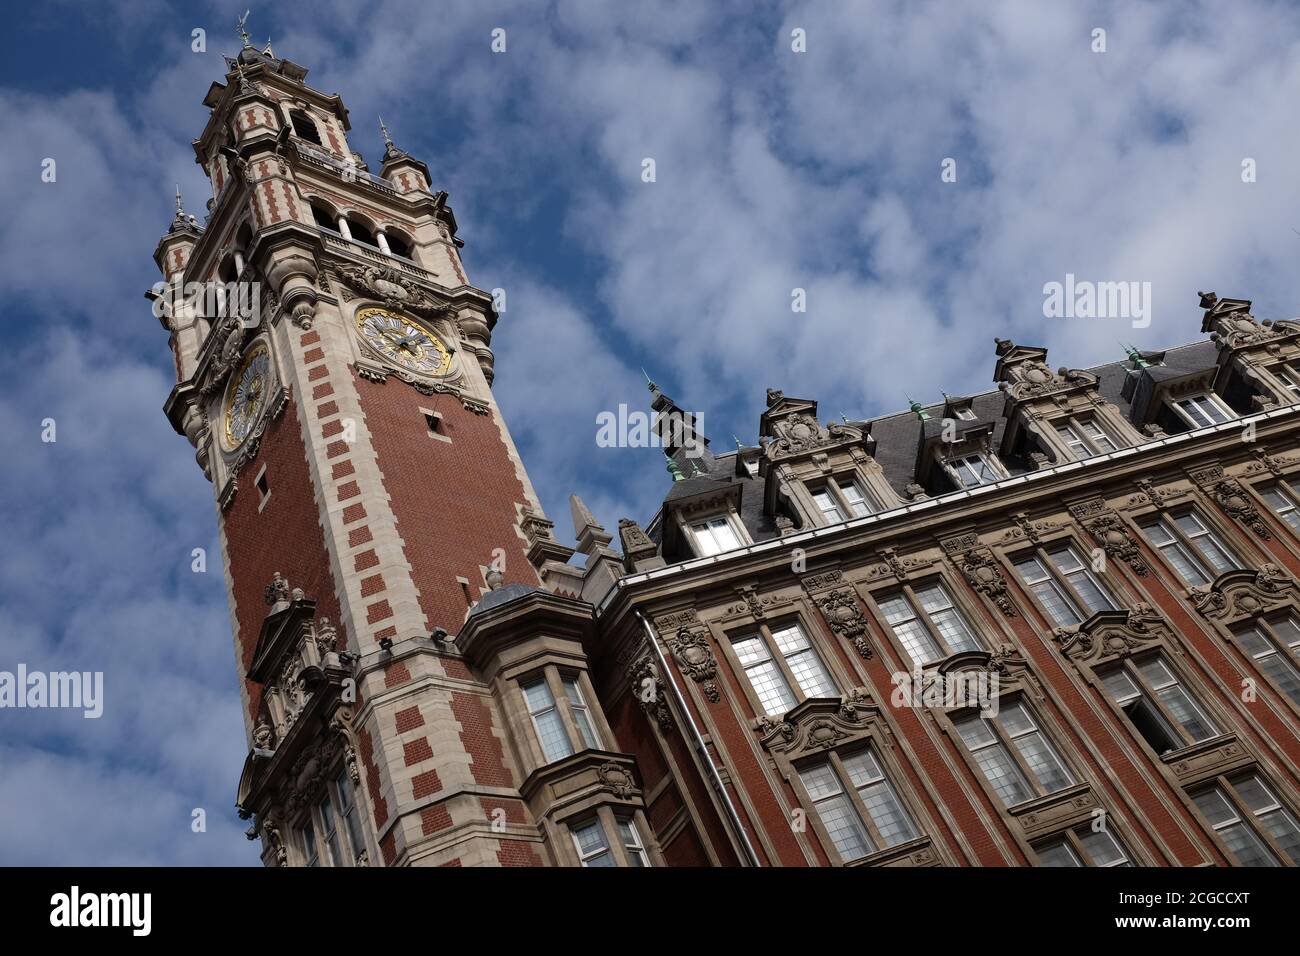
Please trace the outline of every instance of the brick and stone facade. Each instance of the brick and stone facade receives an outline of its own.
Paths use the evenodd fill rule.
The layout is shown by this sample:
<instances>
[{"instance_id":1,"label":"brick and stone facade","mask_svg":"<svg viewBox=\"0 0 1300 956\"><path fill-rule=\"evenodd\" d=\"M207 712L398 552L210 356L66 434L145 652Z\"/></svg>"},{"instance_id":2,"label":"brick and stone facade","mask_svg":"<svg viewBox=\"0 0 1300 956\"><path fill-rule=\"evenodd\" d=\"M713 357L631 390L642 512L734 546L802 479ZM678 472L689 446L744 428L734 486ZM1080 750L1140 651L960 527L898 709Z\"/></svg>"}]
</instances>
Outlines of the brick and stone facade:
<instances>
[{"instance_id":1,"label":"brick and stone facade","mask_svg":"<svg viewBox=\"0 0 1300 956\"><path fill-rule=\"evenodd\" d=\"M1025 866L1061 863L1193 866L1300 860L1300 451L1300 323L1256 321L1247 302L1201 294L1205 341L1096 368L1052 370L1044 349L996 341L992 391L866 421L820 422L815 401L768 390L756 445L718 454L704 444L668 446L673 479L649 520L620 522L618 546L575 496L573 548L555 539L492 394L492 299L465 278L452 211L424 165L389 142L379 175L350 150L343 102L306 86L306 69L246 45L204 101L212 113L194 148L214 187L206 224L180 212L157 249L159 315L168 332L179 379L165 410L214 487L250 751L237 795L271 865ZM252 291L255 315L173 296L193 282ZM663 415L681 411L652 384L652 407Z\"/></svg>"}]
</instances>

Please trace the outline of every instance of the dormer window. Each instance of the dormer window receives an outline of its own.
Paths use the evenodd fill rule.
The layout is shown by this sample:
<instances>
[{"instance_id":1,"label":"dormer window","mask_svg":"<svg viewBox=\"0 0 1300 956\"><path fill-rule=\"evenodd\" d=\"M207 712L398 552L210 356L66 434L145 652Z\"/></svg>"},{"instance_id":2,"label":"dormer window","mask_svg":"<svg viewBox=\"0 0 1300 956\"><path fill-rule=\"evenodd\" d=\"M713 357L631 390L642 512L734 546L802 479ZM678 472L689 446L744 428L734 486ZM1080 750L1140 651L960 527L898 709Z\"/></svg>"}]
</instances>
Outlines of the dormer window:
<instances>
[{"instance_id":1,"label":"dormer window","mask_svg":"<svg viewBox=\"0 0 1300 956\"><path fill-rule=\"evenodd\" d=\"M1057 433L1068 448L1071 457L1077 461L1116 450L1117 445L1103 429L1093 421L1071 421L1056 426Z\"/></svg>"},{"instance_id":2,"label":"dormer window","mask_svg":"<svg viewBox=\"0 0 1300 956\"><path fill-rule=\"evenodd\" d=\"M973 410L967 407L964 407L956 409L956 418L965 421L973 421L977 420L977 415Z\"/></svg>"},{"instance_id":3,"label":"dormer window","mask_svg":"<svg viewBox=\"0 0 1300 956\"><path fill-rule=\"evenodd\" d=\"M1279 366L1272 370L1274 375L1282 384L1291 397L1291 401L1300 400L1300 375L1287 366Z\"/></svg>"},{"instance_id":4,"label":"dormer window","mask_svg":"<svg viewBox=\"0 0 1300 956\"><path fill-rule=\"evenodd\" d=\"M712 556L741 547L742 543L730 517L723 515L693 523L689 526L697 554L702 557Z\"/></svg>"},{"instance_id":5,"label":"dormer window","mask_svg":"<svg viewBox=\"0 0 1300 956\"><path fill-rule=\"evenodd\" d=\"M948 459L947 464L961 488L970 488L995 482L1001 478L987 457L982 452Z\"/></svg>"},{"instance_id":6,"label":"dormer window","mask_svg":"<svg viewBox=\"0 0 1300 956\"><path fill-rule=\"evenodd\" d=\"M843 477L827 483L823 488L812 492L812 497L826 525L835 524L853 517L862 517L874 513L875 507L855 478Z\"/></svg>"},{"instance_id":7,"label":"dormer window","mask_svg":"<svg viewBox=\"0 0 1300 956\"><path fill-rule=\"evenodd\" d=\"M1182 418L1188 422L1193 429L1221 423L1238 417L1216 394L1204 392L1176 400L1173 405Z\"/></svg>"}]
</instances>

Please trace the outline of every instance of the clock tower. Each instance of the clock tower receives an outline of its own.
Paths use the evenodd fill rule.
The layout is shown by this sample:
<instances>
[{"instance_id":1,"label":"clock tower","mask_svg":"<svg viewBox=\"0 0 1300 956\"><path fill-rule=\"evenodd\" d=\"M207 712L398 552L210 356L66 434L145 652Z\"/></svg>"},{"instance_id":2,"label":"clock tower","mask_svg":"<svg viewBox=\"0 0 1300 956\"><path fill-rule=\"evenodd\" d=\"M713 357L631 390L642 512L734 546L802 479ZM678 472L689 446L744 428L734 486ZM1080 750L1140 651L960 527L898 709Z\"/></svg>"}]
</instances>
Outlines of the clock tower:
<instances>
[{"instance_id":1,"label":"clock tower","mask_svg":"<svg viewBox=\"0 0 1300 956\"><path fill-rule=\"evenodd\" d=\"M533 771L548 761L516 733L552 690L570 731L580 717L605 746L613 739L587 677L583 641L591 626L590 607L553 586L573 550L556 542L492 393L494 301L466 278L454 214L425 164L398 148L381 125L386 148L375 169L349 144L350 119L341 98L306 85L307 69L247 43L203 101L210 115L193 148L213 187L204 223L178 209L154 256L164 278L149 295L170 340L178 381L164 408L213 486L250 752L238 788L238 806L269 865L550 865L577 862L551 840ZM483 624L494 608L515 609L531 605L530 651L508 654L498 639L508 623ZM504 684L525 671L539 675L540 685ZM617 755L605 754L604 777L620 772ZM473 654L455 639L473 629Z\"/></svg>"}]
</instances>

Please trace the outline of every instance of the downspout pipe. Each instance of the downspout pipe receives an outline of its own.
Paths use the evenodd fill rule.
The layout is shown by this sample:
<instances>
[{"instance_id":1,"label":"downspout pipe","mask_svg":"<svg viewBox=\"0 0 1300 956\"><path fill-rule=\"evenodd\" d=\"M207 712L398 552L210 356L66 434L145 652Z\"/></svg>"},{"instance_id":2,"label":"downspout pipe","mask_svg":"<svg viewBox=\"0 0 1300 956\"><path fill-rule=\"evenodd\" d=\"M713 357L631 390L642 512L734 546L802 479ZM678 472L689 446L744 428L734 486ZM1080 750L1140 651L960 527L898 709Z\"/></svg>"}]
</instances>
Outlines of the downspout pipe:
<instances>
[{"instance_id":1,"label":"downspout pipe","mask_svg":"<svg viewBox=\"0 0 1300 956\"><path fill-rule=\"evenodd\" d=\"M689 730L693 746L708 770L712 785L722 802L733 830L739 841L750 866L761 867L761 862L740 818L739 814L722 781L716 764L710 754L679 686L659 644L658 635L639 609L635 609L635 613L642 624L658 660L660 670L678 706L684 724Z\"/></svg>"}]
</instances>

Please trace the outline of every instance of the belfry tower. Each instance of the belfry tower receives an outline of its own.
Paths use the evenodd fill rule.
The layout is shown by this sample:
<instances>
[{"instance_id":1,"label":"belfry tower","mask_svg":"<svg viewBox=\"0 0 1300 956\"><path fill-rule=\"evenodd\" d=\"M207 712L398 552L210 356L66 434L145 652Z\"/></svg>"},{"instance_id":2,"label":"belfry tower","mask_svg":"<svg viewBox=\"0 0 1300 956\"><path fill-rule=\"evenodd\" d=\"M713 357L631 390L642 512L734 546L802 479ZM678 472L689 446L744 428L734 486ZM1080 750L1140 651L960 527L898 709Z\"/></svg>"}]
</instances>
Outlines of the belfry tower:
<instances>
[{"instance_id":1,"label":"belfry tower","mask_svg":"<svg viewBox=\"0 0 1300 956\"><path fill-rule=\"evenodd\" d=\"M470 283L460 261L456 219L425 164L395 146L387 131L381 165L372 171L348 143L349 117L341 99L306 85L307 69L247 43L203 101L211 113L193 148L213 187L205 224L181 209L154 254L164 279L150 295L171 342L178 382L164 409L213 484L250 749L237 798L269 865L576 865L574 845L551 838L552 787L537 775L562 737L575 762L566 804L615 800L616 787L584 787L584 776L631 780L632 759L606 751L613 736L595 700L582 643L592 628L591 606L546 586L574 552L555 541L493 396L493 299ZM639 839L643 853L658 854L652 840Z\"/></svg>"}]
</instances>

